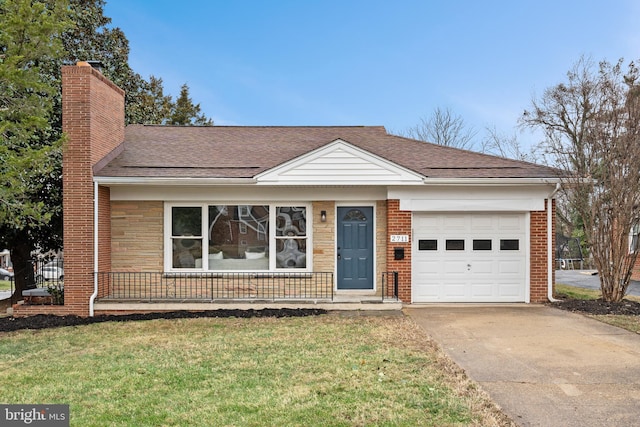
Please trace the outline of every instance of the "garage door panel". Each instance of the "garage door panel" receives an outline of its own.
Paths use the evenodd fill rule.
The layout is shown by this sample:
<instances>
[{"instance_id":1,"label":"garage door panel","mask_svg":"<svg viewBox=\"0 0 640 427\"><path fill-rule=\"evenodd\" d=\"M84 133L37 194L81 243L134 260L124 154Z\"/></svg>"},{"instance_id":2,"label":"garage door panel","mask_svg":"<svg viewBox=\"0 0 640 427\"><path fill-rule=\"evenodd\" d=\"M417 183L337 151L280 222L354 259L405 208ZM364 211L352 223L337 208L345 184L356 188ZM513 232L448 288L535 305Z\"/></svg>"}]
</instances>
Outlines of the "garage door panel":
<instances>
[{"instance_id":1,"label":"garage door panel","mask_svg":"<svg viewBox=\"0 0 640 427\"><path fill-rule=\"evenodd\" d=\"M490 216L475 216L471 218L471 226L472 230L480 231L481 230L491 230L495 228L494 223L494 218Z\"/></svg>"},{"instance_id":2,"label":"garage door panel","mask_svg":"<svg viewBox=\"0 0 640 427\"><path fill-rule=\"evenodd\" d=\"M524 231L522 227L522 222L519 217L511 215L510 216L501 215L497 217L498 225L497 225L501 230L508 231L506 230L513 231Z\"/></svg>"},{"instance_id":3,"label":"garage door panel","mask_svg":"<svg viewBox=\"0 0 640 427\"><path fill-rule=\"evenodd\" d=\"M423 298L427 298L431 300L439 300L440 296L441 287L439 283L435 282L431 284L426 284L420 287L417 291L418 292L416 296L418 299Z\"/></svg>"},{"instance_id":4,"label":"garage door panel","mask_svg":"<svg viewBox=\"0 0 640 427\"><path fill-rule=\"evenodd\" d=\"M443 216L443 220L442 223L444 228L452 231L459 230L467 230L469 227L469 218L461 217Z\"/></svg>"},{"instance_id":5,"label":"garage door panel","mask_svg":"<svg viewBox=\"0 0 640 427\"><path fill-rule=\"evenodd\" d=\"M438 275L442 273L442 264L434 259L430 261L416 261L415 268L416 274L421 275L425 275L429 276L434 275Z\"/></svg>"},{"instance_id":6,"label":"garage door panel","mask_svg":"<svg viewBox=\"0 0 640 427\"><path fill-rule=\"evenodd\" d=\"M497 272L501 275L505 275L509 274L520 275L523 270L523 262L520 260L506 260L502 261L497 261L496 263L498 267Z\"/></svg>"},{"instance_id":7,"label":"garage door panel","mask_svg":"<svg viewBox=\"0 0 640 427\"><path fill-rule=\"evenodd\" d=\"M499 290L500 296L505 297L516 297L520 295L521 288L521 284L515 282L510 285L508 284L502 284L499 288Z\"/></svg>"},{"instance_id":8,"label":"garage door panel","mask_svg":"<svg viewBox=\"0 0 640 427\"><path fill-rule=\"evenodd\" d=\"M442 218L433 216L427 217L421 216L423 217L417 217L413 224L415 229L432 230L442 230Z\"/></svg>"},{"instance_id":9,"label":"garage door panel","mask_svg":"<svg viewBox=\"0 0 640 427\"><path fill-rule=\"evenodd\" d=\"M455 260L451 261L445 261L443 265L444 265L444 274L449 275L466 275L467 271L467 264L465 260Z\"/></svg>"},{"instance_id":10,"label":"garage door panel","mask_svg":"<svg viewBox=\"0 0 640 427\"><path fill-rule=\"evenodd\" d=\"M471 297L475 298L480 297L492 297L494 293L494 289L492 284L477 284L471 286Z\"/></svg>"},{"instance_id":11,"label":"garage door panel","mask_svg":"<svg viewBox=\"0 0 640 427\"><path fill-rule=\"evenodd\" d=\"M525 301L526 279L526 214L503 214L481 213L472 214L442 213L436 214L416 213L413 220L415 249L413 257L413 301L418 302L514 302Z\"/></svg>"},{"instance_id":12,"label":"garage door panel","mask_svg":"<svg viewBox=\"0 0 640 427\"><path fill-rule=\"evenodd\" d=\"M449 297L458 298L464 297L468 291L468 287L466 282L449 282L447 286L444 288L445 292L445 298Z\"/></svg>"},{"instance_id":13,"label":"garage door panel","mask_svg":"<svg viewBox=\"0 0 640 427\"><path fill-rule=\"evenodd\" d=\"M479 260L475 259L472 261L472 274L495 274L495 264L493 260Z\"/></svg>"}]
</instances>

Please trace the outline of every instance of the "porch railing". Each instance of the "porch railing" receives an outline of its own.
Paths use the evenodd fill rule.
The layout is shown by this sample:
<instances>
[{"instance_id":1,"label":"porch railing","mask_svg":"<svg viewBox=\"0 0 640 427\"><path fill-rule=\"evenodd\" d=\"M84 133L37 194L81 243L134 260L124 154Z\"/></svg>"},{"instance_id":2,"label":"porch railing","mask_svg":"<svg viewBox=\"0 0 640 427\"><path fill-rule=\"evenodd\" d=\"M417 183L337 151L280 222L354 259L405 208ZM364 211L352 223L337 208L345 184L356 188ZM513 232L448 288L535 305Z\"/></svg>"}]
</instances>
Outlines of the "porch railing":
<instances>
[{"instance_id":1,"label":"porch railing","mask_svg":"<svg viewBox=\"0 0 640 427\"><path fill-rule=\"evenodd\" d=\"M50 287L62 289L64 282L64 274L63 261L57 258L51 259L44 258L46 259L33 259L28 261L25 270L18 274L24 274L27 289L32 289L37 287L46 288Z\"/></svg>"},{"instance_id":2,"label":"porch railing","mask_svg":"<svg viewBox=\"0 0 640 427\"><path fill-rule=\"evenodd\" d=\"M333 300L333 273L327 272L297 273L293 272L243 273L198 273L126 272L98 272L98 301L174 301L253 300Z\"/></svg>"},{"instance_id":3,"label":"porch railing","mask_svg":"<svg viewBox=\"0 0 640 427\"><path fill-rule=\"evenodd\" d=\"M398 284L399 274L396 270L391 272L382 272L382 300L393 300L398 301Z\"/></svg>"}]
</instances>

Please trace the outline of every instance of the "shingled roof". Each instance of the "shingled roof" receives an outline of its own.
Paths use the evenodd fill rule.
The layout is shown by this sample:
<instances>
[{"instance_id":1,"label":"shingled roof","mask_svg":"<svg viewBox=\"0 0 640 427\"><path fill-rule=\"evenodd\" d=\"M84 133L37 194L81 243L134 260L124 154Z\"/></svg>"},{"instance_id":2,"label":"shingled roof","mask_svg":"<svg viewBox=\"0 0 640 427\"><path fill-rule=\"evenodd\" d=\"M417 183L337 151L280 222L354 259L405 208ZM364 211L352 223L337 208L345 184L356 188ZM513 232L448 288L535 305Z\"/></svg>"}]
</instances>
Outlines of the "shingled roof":
<instances>
[{"instance_id":1,"label":"shingled roof","mask_svg":"<svg viewBox=\"0 0 640 427\"><path fill-rule=\"evenodd\" d=\"M124 142L113 154L98 165L95 175L100 177L225 178L251 178L260 173L331 143L339 139L429 178L556 178L558 173L552 168L414 140L388 134L384 127L378 126L285 127L181 126L131 125L126 128Z\"/></svg>"}]
</instances>

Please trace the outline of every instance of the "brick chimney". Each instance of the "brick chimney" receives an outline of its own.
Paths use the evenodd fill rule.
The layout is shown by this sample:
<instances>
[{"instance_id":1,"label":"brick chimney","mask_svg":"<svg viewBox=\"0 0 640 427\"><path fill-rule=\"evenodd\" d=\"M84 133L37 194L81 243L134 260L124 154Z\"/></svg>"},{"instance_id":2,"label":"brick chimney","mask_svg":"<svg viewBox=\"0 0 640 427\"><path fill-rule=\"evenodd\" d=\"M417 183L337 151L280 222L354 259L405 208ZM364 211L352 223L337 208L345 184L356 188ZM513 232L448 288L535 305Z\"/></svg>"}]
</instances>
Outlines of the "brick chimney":
<instances>
[{"instance_id":1,"label":"brick chimney","mask_svg":"<svg viewBox=\"0 0 640 427\"><path fill-rule=\"evenodd\" d=\"M94 197L93 168L103 158L121 146L124 140L124 91L110 81L88 62L78 62L76 66L63 66L62 71L62 114L63 130L67 136L63 157L63 189L65 288L65 310L70 314L89 316L89 299L94 290ZM109 187L98 187L99 271L111 271L110 204Z\"/></svg>"}]
</instances>

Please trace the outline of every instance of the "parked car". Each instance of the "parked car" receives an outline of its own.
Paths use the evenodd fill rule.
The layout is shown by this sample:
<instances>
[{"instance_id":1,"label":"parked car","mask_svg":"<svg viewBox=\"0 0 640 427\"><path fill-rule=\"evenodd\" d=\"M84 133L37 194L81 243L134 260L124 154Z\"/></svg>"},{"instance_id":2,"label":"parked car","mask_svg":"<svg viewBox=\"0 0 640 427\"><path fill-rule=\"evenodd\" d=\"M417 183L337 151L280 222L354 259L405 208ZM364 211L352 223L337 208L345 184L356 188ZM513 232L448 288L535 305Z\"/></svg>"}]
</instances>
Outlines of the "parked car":
<instances>
[{"instance_id":1,"label":"parked car","mask_svg":"<svg viewBox=\"0 0 640 427\"><path fill-rule=\"evenodd\" d=\"M3 268L0 268L0 280L9 281L9 280L13 280L14 276L14 273L7 270Z\"/></svg>"},{"instance_id":2,"label":"parked car","mask_svg":"<svg viewBox=\"0 0 640 427\"><path fill-rule=\"evenodd\" d=\"M40 284L50 280L59 281L64 281L64 272L63 268L55 265L47 265L44 266L36 272L35 280L37 284Z\"/></svg>"}]
</instances>

